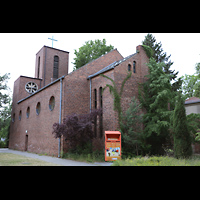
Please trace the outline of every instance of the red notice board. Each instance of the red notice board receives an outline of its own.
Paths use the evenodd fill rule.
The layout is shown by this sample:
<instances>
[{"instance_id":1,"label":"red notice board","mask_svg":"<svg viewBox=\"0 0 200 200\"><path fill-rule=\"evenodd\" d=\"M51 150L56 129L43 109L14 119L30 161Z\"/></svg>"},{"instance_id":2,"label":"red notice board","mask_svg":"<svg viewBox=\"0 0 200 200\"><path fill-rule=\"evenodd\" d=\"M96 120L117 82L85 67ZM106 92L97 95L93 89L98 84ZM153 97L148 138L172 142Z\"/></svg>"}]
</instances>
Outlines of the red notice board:
<instances>
[{"instance_id":1,"label":"red notice board","mask_svg":"<svg viewBox=\"0 0 200 200\"><path fill-rule=\"evenodd\" d=\"M105 131L105 161L113 161L121 159L121 133L118 131Z\"/></svg>"}]
</instances>

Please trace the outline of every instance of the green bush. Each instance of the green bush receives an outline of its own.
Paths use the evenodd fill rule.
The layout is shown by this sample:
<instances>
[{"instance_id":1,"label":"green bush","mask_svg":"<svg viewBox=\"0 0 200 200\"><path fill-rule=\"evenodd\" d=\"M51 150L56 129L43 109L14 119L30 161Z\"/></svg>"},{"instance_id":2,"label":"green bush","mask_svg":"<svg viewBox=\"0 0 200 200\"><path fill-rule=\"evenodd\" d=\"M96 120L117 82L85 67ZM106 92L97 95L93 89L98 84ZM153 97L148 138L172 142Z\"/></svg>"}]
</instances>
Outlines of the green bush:
<instances>
[{"instance_id":1,"label":"green bush","mask_svg":"<svg viewBox=\"0 0 200 200\"><path fill-rule=\"evenodd\" d=\"M6 143L0 140L0 148L5 148L6 147Z\"/></svg>"}]
</instances>

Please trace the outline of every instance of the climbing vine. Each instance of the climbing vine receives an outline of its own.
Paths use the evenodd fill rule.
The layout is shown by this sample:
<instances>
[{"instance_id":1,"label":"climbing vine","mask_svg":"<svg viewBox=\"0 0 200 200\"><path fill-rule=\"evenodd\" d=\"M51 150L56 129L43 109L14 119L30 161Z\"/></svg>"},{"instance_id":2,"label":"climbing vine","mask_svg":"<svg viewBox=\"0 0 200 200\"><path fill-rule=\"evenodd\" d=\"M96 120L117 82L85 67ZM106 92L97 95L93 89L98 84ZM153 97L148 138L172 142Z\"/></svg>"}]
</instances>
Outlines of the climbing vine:
<instances>
[{"instance_id":1,"label":"climbing vine","mask_svg":"<svg viewBox=\"0 0 200 200\"><path fill-rule=\"evenodd\" d=\"M120 89L120 92L117 91L117 87L113 79L103 74L99 75L110 80L113 84L114 85L106 84L107 85L103 88L102 92L108 87L111 94L112 94L114 98L113 102L114 100L114 111L117 111L118 113L118 120L120 124L121 120L122 112L121 103L121 99L124 86L127 80L131 77L132 73L130 73L132 72L128 73L126 77L123 81Z\"/></svg>"}]
</instances>

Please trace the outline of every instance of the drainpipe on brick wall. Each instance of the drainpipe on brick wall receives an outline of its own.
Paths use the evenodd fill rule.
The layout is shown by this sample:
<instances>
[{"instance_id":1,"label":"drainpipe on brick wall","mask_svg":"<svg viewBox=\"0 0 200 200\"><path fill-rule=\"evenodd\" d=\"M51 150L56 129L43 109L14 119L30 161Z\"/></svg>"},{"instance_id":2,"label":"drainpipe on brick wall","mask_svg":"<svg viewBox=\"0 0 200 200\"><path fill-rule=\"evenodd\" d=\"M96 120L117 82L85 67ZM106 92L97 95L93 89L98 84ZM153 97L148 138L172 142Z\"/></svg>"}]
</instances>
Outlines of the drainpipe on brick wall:
<instances>
[{"instance_id":1,"label":"drainpipe on brick wall","mask_svg":"<svg viewBox=\"0 0 200 200\"><path fill-rule=\"evenodd\" d=\"M63 75L60 79L60 102L59 117L59 124L61 124L62 112L62 80L64 77ZM61 150L61 137L59 137L58 140L58 158L60 158Z\"/></svg>"}]
</instances>

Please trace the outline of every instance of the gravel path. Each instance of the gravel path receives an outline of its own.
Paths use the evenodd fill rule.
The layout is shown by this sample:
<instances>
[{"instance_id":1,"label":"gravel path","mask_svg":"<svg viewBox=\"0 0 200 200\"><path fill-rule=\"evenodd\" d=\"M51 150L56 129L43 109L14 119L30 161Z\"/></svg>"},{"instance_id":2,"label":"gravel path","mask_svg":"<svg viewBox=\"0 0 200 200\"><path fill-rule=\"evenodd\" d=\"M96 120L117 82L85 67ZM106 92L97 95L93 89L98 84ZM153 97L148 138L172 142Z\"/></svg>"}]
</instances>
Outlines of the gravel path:
<instances>
[{"instance_id":1,"label":"gravel path","mask_svg":"<svg viewBox=\"0 0 200 200\"><path fill-rule=\"evenodd\" d=\"M21 151L13 150L6 148L0 148L0 153L9 153L16 154L28 157L39 159L44 161L53 163L64 166L110 166L113 164L109 162L99 162L91 163L75 161L67 159L63 159L55 157L39 155L34 153L25 152Z\"/></svg>"}]
</instances>

